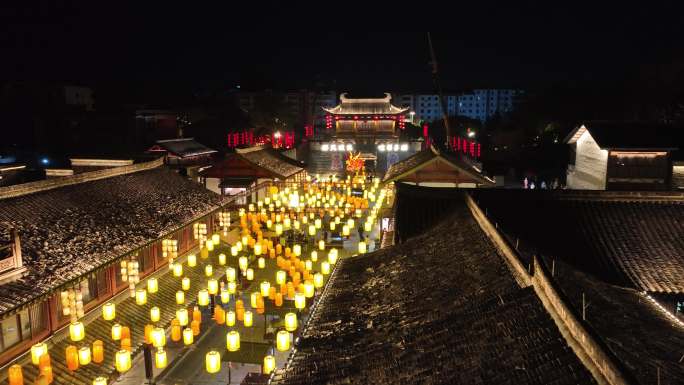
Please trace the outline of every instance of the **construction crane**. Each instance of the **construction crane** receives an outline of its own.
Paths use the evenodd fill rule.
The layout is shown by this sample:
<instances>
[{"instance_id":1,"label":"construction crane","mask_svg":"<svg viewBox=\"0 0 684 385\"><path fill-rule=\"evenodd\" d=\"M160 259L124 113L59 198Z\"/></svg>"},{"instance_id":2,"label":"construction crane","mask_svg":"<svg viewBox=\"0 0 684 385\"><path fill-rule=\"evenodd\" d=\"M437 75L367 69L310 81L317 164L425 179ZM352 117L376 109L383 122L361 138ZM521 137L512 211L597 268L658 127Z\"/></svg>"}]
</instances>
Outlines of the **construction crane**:
<instances>
[{"instance_id":1,"label":"construction crane","mask_svg":"<svg viewBox=\"0 0 684 385\"><path fill-rule=\"evenodd\" d=\"M450 141L452 134L448 118L447 106L445 102L439 78L438 68L438 64L434 48L431 37L431 33L427 31L427 35L431 58L432 74L433 83L436 91L438 95L440 105L442 112L446 135L446 145L448 149Z\"/></svg>"}]
</instances>

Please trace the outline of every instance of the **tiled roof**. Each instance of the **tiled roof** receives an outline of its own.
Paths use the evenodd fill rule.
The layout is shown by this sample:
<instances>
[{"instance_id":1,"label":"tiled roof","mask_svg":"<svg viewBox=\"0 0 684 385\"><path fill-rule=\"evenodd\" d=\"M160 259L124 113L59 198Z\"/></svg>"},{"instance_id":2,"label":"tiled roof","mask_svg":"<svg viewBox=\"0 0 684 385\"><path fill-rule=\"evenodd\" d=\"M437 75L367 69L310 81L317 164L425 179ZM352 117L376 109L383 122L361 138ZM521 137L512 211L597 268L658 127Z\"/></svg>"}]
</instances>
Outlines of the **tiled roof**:
<instances>
[{"instance_id":1,"label":"tiled roof","mask_svg":"<svg viewBox=\"0 0 684 385\"><path fill-rule=\"evenodd\" d=\"M183 138L179 139L161 140L156 142L158 146L171 153L182 158L187 157L216 153L217 151L206 146L196 141L192 138Z\"/></svg>"},{"instance_id":2,"label":"tiled roof","mask_svg":"<svg viewBox=\"0 0 684 385\"><path fill-rule=\"evenodd\" d=\"M579 126L566 137L566 142L571 141L571 138L577 139L576 134L579 134L583 127L587 129L592 137L602 149L674 149L678 148L682 145L681 128L669 126L658 123L631 121L588 121Z\"/></svg>"},{"instance_id":3,"label":"tiled roof","mask_svg":"<svg viewBox=\"0 0 684 385\"><path fill-rule=\"evenodd\" d=\"M477 170L460 158L461 154L450 154L444 153L433 146L429 148L421 151L405 159L391 165L383 178L383 182L395 181L435 158L439 158L459 169L464 173L470 176L479 183L486 184L493 184L493 182L484 176Z\"/></svg>"},{"instance_id":4,"label":"tiled roof","mask_svg":"<svg viewBox=\"0 0 684 385\"><path fill-rule=\"evenodd\" d=\"M50 292L67 282L97 268L162 236L166 233L219 207L222 197L164 167L158 168L62 187L26 195L0 200L0 223L6 222L18 229L20 236L24 263L28 270L27 274L20 279L0 286L0 314Z\"/></svg>"},{"instance_id":5,"label":"tiled roof","mask_svg":"<svg viewBox=\"0 0 684 385\"><path fill-rule=\"evenodd\" d=\"M324 110L332 114L344 115L363 114L388 114L388 115L404 113L408 111L408 108L400 108L395 106L390 103L391 95L386 93L384 98L363 98L359 99L353 98L348 98L346 93L340 94L340 104L332 108L324 108Z\"/></svg>"},{"instance_id":6,"label":"tiled roof","mask_svg":"<svg viewBox=\"0 0 684 385\"><path fill-rule=\"evenodd\" d=\"M241 157L249 162L274 174L281 179L286 179L304 170L301 165L297 165L297 161L288 158L278 153L274 150L259 146L243 149L237 149L237 154Z\"/></svg>"},{"instance_id":7,"label":"tiled roof","mask_svg":"<svg viewBox=\"0 0 684 385\"><path fill-rule=\"evenodd\" d=\"M644 295L632 289L623 288L601 282L590 275L582 273L562 262L556 261L554 278L573 307L581 314L583 293L589 306L586 312L586 320L593 330L599 334L607 346L641 384L657 384L659 367L661 384L684 384L684 368L681 363L682 352L684 352L684 329L672 323L658 308L648 301Z\"/></svg>"},{"instance_id":8,"label":"tiled roof","mask_svg":"<svg viewBox=\"0 0 684 385\"><path fill-rule=\"evenodd\" d=\"M675 293L684 293L684 199L657 200L646 197L630 197L626 200L621 200L609 192L604 194L596 193L590 197L580 195L578 199L568 199L573 192L517 191L478 190L473 192L481 207L504 231L539 249L541 253L563 259L584 271L591 272L606 281L630 286L650 292ZM602 194L612 200L601 200Z\"/></svg>"},{"instance_id":9,"label":"tiled roof","mask_svg":"<svg viewBox=\"0 0 684 385\"><path fill-rule=\"evenodd\" d=\"M461 199L461 205L454 208L452 215L429 231L404 243L366 255L343 260L310 321L310 326L302 335L291 365L275 377L277 384L438 384L466 383L473 384L594 384L593 379L568 346L531 288L520 289L502 260Z\"/></svg>"}]
</instances>

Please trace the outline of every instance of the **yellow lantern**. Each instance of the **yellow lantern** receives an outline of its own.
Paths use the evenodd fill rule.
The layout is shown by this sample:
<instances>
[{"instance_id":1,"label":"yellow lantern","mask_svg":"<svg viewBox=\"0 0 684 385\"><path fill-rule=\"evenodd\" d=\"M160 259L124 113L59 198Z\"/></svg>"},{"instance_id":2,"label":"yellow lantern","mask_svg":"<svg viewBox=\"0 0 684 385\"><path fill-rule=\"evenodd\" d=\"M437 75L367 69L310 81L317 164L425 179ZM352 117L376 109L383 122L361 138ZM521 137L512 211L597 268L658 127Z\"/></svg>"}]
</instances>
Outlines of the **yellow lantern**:
<instances>
[{"instance_id":1,"label":"yellow lantern","mask_svg":"<svg viewBox=\"0 0 684 385\"><path fill-rule=\"evenodd\" d=\"M158 327L153 329L151 335L151 339L153 346L159 348L164 346L166 342L165 330L160 327Z\"/></svg>"},{"instance_id":2,"label":"yellow lantern","mask_svg":"<svg viewBox=\"0 0 684 385\"><path fill-rule=\"evenodd\" d=\"M260 269L264 269L265 267L265 259L263 257L259 257L258 260L258 268Z\"/></svg>"},{"instance_id":3,"label":"yellow lantern","mask_svg":"<svg viewBox=\"0 0 684 385\"><path fill-rule=\"evenodd\" d=\"M308 280L304 282L304 289L305 297L307 298L311 298L313 297L315 293L315 289L314 284L312 281Z\"/></svg>"},{"instance_id":4,"label":"yellow lantern","mask_svg":"<svg viewBox=\"0 0 684 385\"><path fill-rule=\"evenodd\" d=\"M284 320L285 328L288 332L292 332L296 330L298 326L297 315L294 313L286 313L285 316Z\"/></svg>"},{"instance_id":5,"label":"yellow lantern","mask_svg":"<svg viewBox=\"0 0 684 385\"><path fill-rule=\"evenodd\" d=\"M301 229L300 228L300 222L297 220L296 219L293 223L294 228L297 230Z\"/></svg>"},{"instance_id":6,"label":"yellow lantern","mask_svg":"<svg viewBox=\"0 0 684 385\"><path fill-rule=\"evenodd\" d=\"M211 351L206 354L205 360L206 370L209 374L214 374L219 372L221 367L221 360L219 352L215 351Z\"/></svg>"},{"instance_id":7,"label":"yellow lantern","mask_svg":"<svg viewBox=\"0 0 684 385\"><path fill-rule=\"evenodd\" d=\"M84 346L86 347L81 347L78 352L78 356L79 364L82 365L88 365L91 361L92 359L91 350L89 346Z\"/></svg>"},{"instance_id":8,"label":"yellow lantern","mask_svg":"<svg viewBox=\"0 0 684 385\"><path fill-rule=\"evenodd\" d=\"M233 352L237 352L240 348L240 336L238 332L234 330L227 333L227 347L228 351Z\"/></svg>"},{"instance_id":9,"label":"yellow lantern","mask_svg":"<svg viewBox=\"0 0 684 385\"><path fill-rule=\"evenodd\" d=\"M238 261L240 270L243 271L247 270L248 266L248 261L247 257L243 256L241 257L240 257Z\"/></svg>"},{"instance_id":10,"label":"yellow lantern","mask_svg":"<svg viewBox=\"0 0 684 385\"><path fill-rule=\"evenodd\" d=\"M313 268L313 262L310 260L306 260L305 263L305 268L307 271L311 271Z\"/></svg>"},{"instance_id":11,"label":"yellow lantern","mask_svg":"<svg viewBox=\"0 0 684 385\"><path fill-rule=\"evenodd\" d=\"M244 316L244 326L247 327L251 327L253 324L253 313L250 311L245 311Z\"/></svg>"},{"instance_id":12,"label":"yellow lantern","mask_svg":"<svg viewBox=\"0 0 684 385\"><path fill-rule=\"evenodd\" d=\"M219 255L219 265L223 266L224 265L226 264L226 255L222 253L220 254Z\"/></svg>"},{"instance_id":13,"label":"yellow lantern","mask_svg":"<svg viewBox=\"0 0 684 385\"><path fill-rule=\"evenodd\" d=\"M231 294L235 294L236 292L236 288L237 286L235 282L230 282L227 284L228 292Z\"/></svg>"},{"instance_id":14,"label":"yellow lantern","mask_svg":"<svg viewBox=\"0 0 684 385\"><path fill-rule=\"evenodd\" d=\"M208 289L208 293L212 295L216 295L218 292L219 285L217 280L212 278L208 280L207 285Z\"/></svg>"},{"instance_id":15,"label":"yellow lantern","mask_svg":"<svg viewBox=\"0 0 684 385\"><path fill-rule=\"evenodd\" d=\"M84 339L85 335L84 325L79 321L75 321L77 322L72 322L69 327L69 331L70 337L72 341L76 342L80 341Z\"/></svg>"},{"instance_id":16,"label":"yellow lantern","mask_svg":"<svg viewBox=\"0 0 684 385\"><path fill-rule=\"evenodd\" d=\"M38 366L40 362L40 358L43 354L47 354L48 350L46 344L41 342L41 343L34 344L31 348L31 359L33 364Z\"/></svg>"},{"instance_id":17,"label":"yellow lantern","mask_svg":"<svg viewBox=\"0 0 684 385\"><path fill-rule=\"evenodd\" d=\"M167 355L164 349L160 348L156 351L155 358L155 367L158 369L162 369L166 367L167 365Z\"/></svg>"},{"instance_id":18,"label":"yellow lantern","mask_svg":"<svg viewBox=\"0 0 684 385\"><path fill-rule=\"evenodd\" d=\"M299 309L300 310L304 309L306 305L306 297L304 293L295 293L294 300L295 308Z\"/></svg>"},{"instance_id":19,"label":"yellow lantern","mask_svg":"<svg viewBox=\"0 0 684 385\"><path fill-rule=\"evenodd\" d=\"M213 266L209 264L205 266L205 274L207 277L211 277L213 274Z\"/></svg>"},{"instance_id":20,"label":"yellow lantern","mask_svg":"<svg viewBox=\"0 0 684 385\"><path fill-rule=\"evenodd\" d=\"M187 328L187 326L183 331L183 339L184 345L191 345L194 341L194 336L191 328Z\"/></svg>"},{"instance_id":21,"label":"yellow lantern","mask_svg":"<svg viewBox=\"0 0 684 385\"><path fill-rule=\"evenodd\" d=\"M257 256L261 255L262 251L262 247L261 243L256 242L254 246L254 254Z\"/></svg>"},{"instance_id":22,"label":"yellow lantern","mask_svg":"<svg viewBox=\"0 0 684 385\"><path fill-rule=\"evenodd\" d=\"M187 258L187 262L189 267L195 267L197 263L197 260L196 255L192 254L189 254Z\"/></svg>"},{"instance_id":23,"label":"yellow lantern","mask_svg":"<svg viewBox=\"0 0 684 385\"><path fill-rule=\"evenodd\" d=\"M229 291L225 288L221 288L220 292L221 302L224 304L228 303L230 300L230 295Z\"/></svg>"},{"instance_id":24,"label":"yellow lantern","mask_svg":"<svg viewBox=\"0 0 684 385\"><path fill-rule=\"evenodd\" d=\"M206 247L207 251L213 251L214 249L214 242L210 239L206 241Z\"/></svg>"},{"instance_id":25,"label":"yellow lantern","mask_svg":"<svg viewBox=\"0 0 684 385\"><path fill-rule=\"evenodd\" d=\"M230 251L231 249L231 254L233 257L237 256L238 252L238 247L236 246L231 246Z\"/></svg>"},{"instance_id":26,"label":"yellow lantern","mask_svg":"<svg viewBox=\"0 0 684 385\"><path fill-rule=\"evenodd\" d=\"M252 292L250 296L250 306L253 308L257 308L258 300L260 293L256 292Z\"/></svg>"},{"instance_id":27,"label":"yellow lantern","mask_svg":"<svg viewBox=\"0 0 684 385\"><path fill-rule=\"evenodd\" d=\"M98 363L102 363L104 359L104 349L103 342L100 340L95 340L94 342L93 340L92 348L93 362Z\"/></svg>"},{"instance_id":28,"label":"yellow lantern","mask_svg":"<svg viewBox=\"0 0 684 385\"><path fill-rule=\"evenodd\" d=\"M252 268L248 268L246 272L246 276L247 280L252 281L254 278L254 270Z\"/></svg>"},{"instance_id":29,"label":"yellow lantern","mask_svg":"<svg viewBox=\"0 0 684 385\"><path fill-rule=\"evenodd\" d=\"M213 234L211 239L213 244L215 245L219 245L220 241L220 235L218 233L214 233L216 234Z\"/></svg>"},{"instance_id":30,"label":"yellow lantern","mask_svg":"<svg viewBox=\"0 0 684 385\"><path fill-rule=\"evenodd\" d=\"M367 249L366 244L364 241L360 241L358 244L358 250L359 254L363 254L366 253Z\"/></svg>"},{"instance_id":31,"label":"yellow lantern","mask_svg":"<svg viewBox=\"0 0 684 385\"><path fill-rule=\"evenodd\" d=\"M238 241L235 246L236 246L238 252L242 251L243 249L243 243L240 241Z\"/></svg>"},{"instance_id":32,"label":"yellow lantern","mask_svg":"<svg viewBox=\"0 0 684 385\"><path fill-rule=\"evenodd\" d=\"M248 243L249 237L247 235L243 235L241 238L241 244L244 245L248 245Z\"/></svg>"},{"instance_id":33,"label":"yellow lantern","mask_svg":"<svg viewBox=\"0 0 684 385\"><path fill-rule=\"evenodd\" d=\"M372 228L372 223L370 222L365 222L364 227L364 231L369 232L371 232Z\"/></svg>"},{"instance_id":34,"label":"yellow lantern","mask_svg":"<svg viewBox=\"0 0 684 385\"><path fill-rule=\"evenodd\" d=\"M299 256L301 255L301 245L297 244L296 243L293 247L293 254L298 257Z\"/></svg>"},{"instance_id":35,"label":"yellow lantern","mask_svg":"<svg viewBox=\"0 0 684 385\"><path fill-rule=\"evenodd\" d=\"M342 228L343 237L344 236L349 236L350 234L350 230L348 226L346 225L345 224Z\"/></svg>"},{"instance_id":36,"label":"yellow lantern","mask_svg":"<svg viewBox=\"0 0 684 385\"><path fill-rule=\"evenodd\" d=\"M198 304L201 306L207 306L209 303L209 294L207 290L208 289L201 289L198 293Z\"/></svg>"},{"instance_id":37,"label":"yellow lantern","mask_svg":"<svg viewBox=\"0 0 684 385\"><path fill-rule=\"evenodd\" d=\"M189 320L188 310L184 308L183 308L176 310L176 318L181 326L185 326L188 324Z\"/></svg>"},{"instance_id":38,"label":"yellow lantern","mask_svg":"<svg viewBox=\"0 0 684 385\"><path fill-rule=\"evenodd\" d=\"M273 222L269 219L268 221L267 219L266 225L268 229L272 228L273 224ZM272 207L270 205L269 210L272 211Z\"/></svg>"},{"instance_id":39,"label":"yellow lantern","mask_svg":"<svg viewBox=\"0 0 684 385\"><path fill-rule=\"evenodd\" d=\"M355 223L353 219L351 217L349 220L348 218L347 225L349 229L350 229L355 227Z\"/></svg>"},{"instance_id":40,"label":"yellow lantern","mask_svg":"<svg viewBox=\"0 0 684 385\"><path fill-rule=\"evenodd\" d=\"M135 293L136 304L141 305L145 305L147 302L147 291L143 289L137 289Z\"/></svg>"},{"instance_id":41,"label":"yellow lantern","mask_svg":"<svg viewBox=\"0 0 684 385\"><path fill-rule=\"evenodd\" d=\"M260 285L261 295L266 298L270 297L269 296L270 283L267 281L262 281Z\"/></svg>"},{"instance_id":42,"label":"yellow lantern","mask_svg":"<svg viewBox=\"0 0 684 385\"><path fill-rule=\"evenodd\" d=\"M315 273L314 276L314 285L316 288L320 288L323 287L324 283L324 278L323 274L319 273Z\"/></svg>"},{"instance_id":43,"label":"yellow lantern","mask_svg":"<svg viewBox=\"0 0 684 385\"><path fill-rule=\"evenodd\" d=\"M175 296L177 305L178 304L184 304L185 300L185 292L181 290L177 291Z\"/></svg>"},{"instance_id":44,"label":"yellow lantern","mask_svg":"<svg viewBox=\"0 0 684 385\"><path fill-rule=\"evenodd\" d=\"M276 344L277 350L283 352L289 350L290 346L290 333L284 330L282 330L277 333L277 339Z\"/></svg>"},{"instance_id":45,"label":"yellow lantern","mask_svg":"<svg viewBox=\"0 0 684 385\"><path fill-rule=\"evenodd\" d=\"M323 261L321 264L321 270L322 274L326 275L330 274L330 265L327 261Z\"/></svg>"},{"instance_id":46,"label":"yellow lantern","mask_svg":"<svg viewBox=\"0 0 684 385\"><path fill-rule=\"evenodd\" d=\"M160 310L159 308L155 306L150 309L150 318L152 322L158 322L160 318Z\"/></svg>"},{"instance_id":47,"label":"yellow lantern","mask_svg":"<svg viewBox=\"0 0 684 385\"><path fill-rule=\"evenodd\" d=\"M96 377L93 381L93 385L108 385L107 378L105 377Z\"/></svg>"},{"instance_id":48,"label":"yellow lantern","mask_svg":"<svg viewBox=\"0 0 684 385\"><path fill-rule=\"evenodd\" d=\"M127 371L131 368L131 353L127 350L123 349L118 351L115 355L115 365L116 369L119 373L123 373Z\"/></svg>"},{"instance_id":49,"label":"yellow lantern","mask_svg":"<svg viewBox=\"0 0 684 385\"><path fill-rule=\"evenodd\" d=\"M279 284L285 284L287 280L287 274L286 272L282 270L278 270L276 274L276 283Z\"/></svg>"},{"instance_id":50,"label":"yellow lantern","mask_svg":"<svg viewBox=\"0 0 684 385\"><path fill-rule=\"evenodd\" d=\"M236 319L236 315L234 311L231 310L226 313L226 325L229 326L234 326L235 324Z\"/></svg>"},{"instance_id":51,"label":"yellow lantern","mask_svg":"<svg viewBox=\"0 0 684 385\"><path fill-rule=\"evenodd\" d=\"M313 250L311 253L311 261L316 262L318 258L318 254L316 250Z\"/></svg>"},{"instance_id":52,"label":"yellow lantern","mask_svg":"<svg viewBox=\"0 0 684 385\"><path fill-rule=\"evenodd\" d=\"M183 274L183 267L181 263L175 263L173 266L173 273L174 277L181 277Z\"/></svg>"},{"instance_id":53,"label":"yellow lantern","mask_svg":"<svg viewBox=\"0 0 684 385\"><path fill-rule=\"evenodd\" d=\"M320 229L322 226L322 222L320 218L316 218L314 222L314 225L316 229Z\"/></svg>"},{"instance_id":54,"label":"yellow lantern","mask_svg":"<svg viewBox=\"0 0 684 385\"><path fill-rule=\"evenodd\" d=\"M309 225L308 228L308 234L311 236L315 236L316 232L316 227L313 225Z\"/></svg>"},{"instance_id":55,"label":"yellow lantern","mask_svg":"<svg viewBox=\"0 0 684 385\"><path fill-rule=\"evenodd\" d=\"M158 280L155 278L149 278L147 282L147 291L152 294L158 292Z\"/></svg>"},{"instance_id":56,"label":"yellow lantern","mask_svg":"<svg viewBox=\"0 0 684 385\"><path fill-rule=\"evenodd\" d=\"M335 249L333 249L329 252L328 257L328 262L332 265L336 264L338 257L337 253Z\"/></svg>"},{"instance_id":57,"label":"yellow lantern","mask_svg":"<svg viewBox=\"0 0 684 385\"><path fill-rule=\"evenodd\" d=\"M114 319L116 315L115 307L116 309L116 307L114 303L109 302L105 304L104 304L102 308L103 318L104 320L109 321Z\"/></svg>"},{"instance_id":58,"label":"yellow lantern","mask_svg":"<svg viewBox=\"0 0 684 385\"><path fill-rule=\"evenodd\" d=\"M186 291L190 289L190 284L191 282L189 278L188 277L184 277L181 281L182 290L186 290Z\"/></svg>"},{"instance_id":59,"label":"yellow lantern","mask_svg":"<svg viewBox=\"0 0 684 385\"><path fill-rule=\"evenodd\" d=\"M122 326L119 324L117 323L112 326L111 331L112 340L117 341L121 339L122 335Z\"/></svg>"},{"instance_id":60,"label":"yellow lantern","mask_svg":"<svg viewBox=\"0 0 684 385\"><path fill-rule=\"evenodd\" d=\"M331 221L329 225L330 231L334 231L336 226L336 223L332 221Z\"/></svg>"},{"instance_id":61,"label":"yellow lantern","mask_svg":"<svg viewBox=\"0 0 684 385\"><path fill-rule=\"evenodd\" d=\"M339 224L341 222L341 218L338 216L337 215L334 219L334 223L337 224Z\"/></svg>"},{"instance_id":62,"label":"yellow lantern","mask_svg":"<svg viewBox=\"0 0 684 385\"><path fill-rule=\"evenodd\" d=\"M277 236L278 236L282 235L283 231L283 225L279 223L275 225L275 232Z\"/></svg>"},{"instance_id":63,"label":"yellow lantern","mask_svg":"<svg viewBox=\"0 0 684 385\"><path fill-rule=\"evenodd\" d=\"M236 279L236 270L232 267L228 267L226 270L226 280L229 282L234 282Z\"/></svg>"},{"instance_id":64,"label":"yellow lantern","mask_svg":"<svg viewBox=\"0 0 684 385\"><path fill-rule=\"evenodd\" d=\"M319 250L323 251L324 249L325 251L325 241L321 239L321 240L318 241L318 246Z\"/></svg>"},{"instance_id":65,"label":"yellow lantern","mask_svg":"<svg viewBox=\"0 0 684 385\"><path fill-rule=\"evenodd\" d=\"M268 355L264 357L263 368L263 374L270 374L274 370L276 366L276 362L274 357L270 355Z\"/></svg>"}]
</instances>

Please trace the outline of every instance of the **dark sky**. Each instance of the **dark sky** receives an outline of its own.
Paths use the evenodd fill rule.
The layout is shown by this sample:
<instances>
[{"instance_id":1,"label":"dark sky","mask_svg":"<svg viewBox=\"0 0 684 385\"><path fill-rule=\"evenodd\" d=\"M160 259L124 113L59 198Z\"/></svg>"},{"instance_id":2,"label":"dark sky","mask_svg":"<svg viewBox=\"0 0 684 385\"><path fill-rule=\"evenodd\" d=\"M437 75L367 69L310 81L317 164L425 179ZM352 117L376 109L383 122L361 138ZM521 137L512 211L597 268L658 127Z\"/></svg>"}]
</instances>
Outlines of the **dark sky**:
<instances>
[{"instance_id":1,"label":"dark sky","mask_svg":"<svg viewBox=\"0 0 684 385\"><path fill-rule=\"evenodd\" d=\"M337 21L325 19L330 13L321 7L311 28L291 27L299 23L293 19L285 25L232 25L240 15L225 14L216 22L205 17L151 14L144 11L114 12L99 10L91 14L78 7L53 7L3 10L5 33L0 33L0 43L7 55L0 61L3 79L92 81L157 81L193 84L240 84L246 88L269 86L283 88L310 87L320 80L327 84L335 83L337 89L386 90L407 89L432 90L426 33L412 29L427 29L429 24L409 22L410 11L399 18L387 16L383 32L351 32L364 25L373 26L372 15ZM428 20L444 28L433 34L445 88L514 86L526 88L554 83L621 79L626 75L634 76L645 68L672 62L684 56L682 9L673 2L640 2L638 8L630 2L608 4L567 2L544 9L522 1L505 7L497 5L443 9L448 21ZM441 12L438 7L425 7L428 13ZM243 21L250 21L251 14L246 13Z\"/></svg>"}]
</instances>

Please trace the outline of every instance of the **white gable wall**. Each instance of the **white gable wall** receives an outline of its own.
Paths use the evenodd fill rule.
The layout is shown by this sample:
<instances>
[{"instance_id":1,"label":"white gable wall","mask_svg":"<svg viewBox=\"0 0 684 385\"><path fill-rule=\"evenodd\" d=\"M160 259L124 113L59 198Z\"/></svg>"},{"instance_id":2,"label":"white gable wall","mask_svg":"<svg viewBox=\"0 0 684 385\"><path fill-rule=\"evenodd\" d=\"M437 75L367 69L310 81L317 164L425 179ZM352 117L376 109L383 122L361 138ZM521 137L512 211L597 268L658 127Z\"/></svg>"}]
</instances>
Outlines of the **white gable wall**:
<instances>
[{"instance_id":1,"label":"white gable wall","mask_svg":"<svg viewBox=\"0 0 684 385\"><path fill-rule=\"evenodd\" d=\"M571 189L601 190L605 190L606 186L606 177L607 169L608 151L601 149L589 133L589 131L585 129L583 134L578 138L575 164L574 168L569 166L567 176L567 187Z\"/></svg>"}]
</instances>

